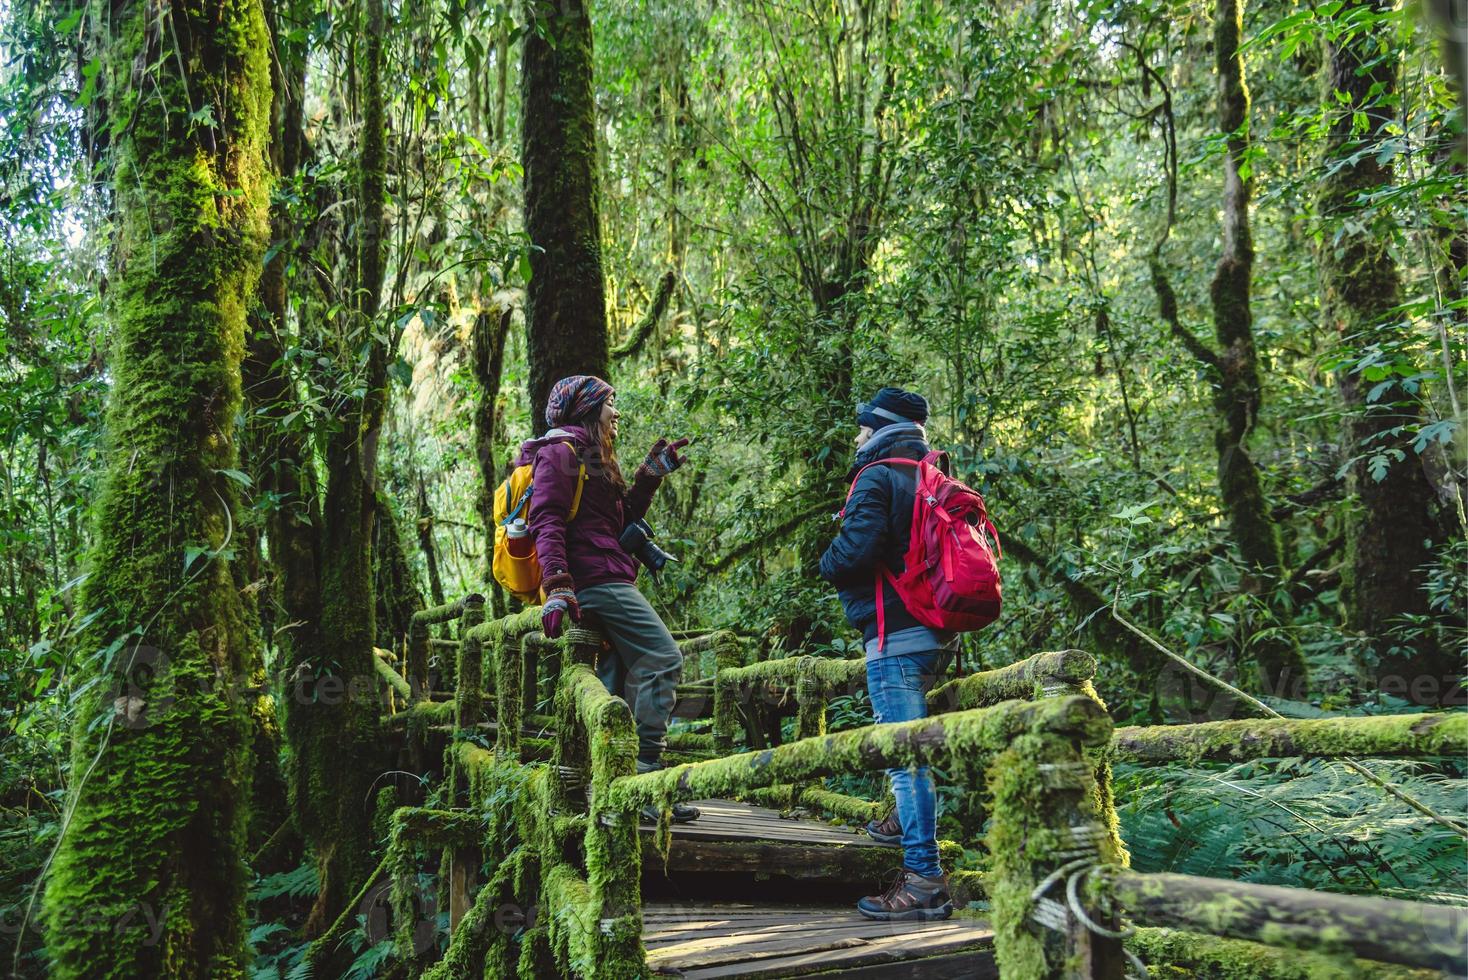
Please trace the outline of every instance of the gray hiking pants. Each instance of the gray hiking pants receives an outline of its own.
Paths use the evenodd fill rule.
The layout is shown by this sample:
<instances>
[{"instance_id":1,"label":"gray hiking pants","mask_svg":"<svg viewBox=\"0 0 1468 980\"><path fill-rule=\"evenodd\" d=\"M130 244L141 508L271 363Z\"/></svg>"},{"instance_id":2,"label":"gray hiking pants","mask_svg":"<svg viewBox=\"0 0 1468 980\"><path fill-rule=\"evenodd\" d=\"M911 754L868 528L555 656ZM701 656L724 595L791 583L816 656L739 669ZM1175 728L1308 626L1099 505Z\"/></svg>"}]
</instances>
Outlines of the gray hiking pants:
<instances>
[{"instance_id":1,"label":"gray hiking pants","mask_svg":"<svg viewBox=\"0 0 1468 980\"><path fill-rule=\"evenodd\" d=\"M639 759L648 762L657 761L664 750L668 725L676 697L676 686L681 678L682 654L663 622L640 591L631 583L612 582L589 586L577 591L576 597L583 614L590 614L612 643L616 655L603 657L597 673L609 692L625 699L632 711L639 741Z\"/></svg>"}]
</instances>

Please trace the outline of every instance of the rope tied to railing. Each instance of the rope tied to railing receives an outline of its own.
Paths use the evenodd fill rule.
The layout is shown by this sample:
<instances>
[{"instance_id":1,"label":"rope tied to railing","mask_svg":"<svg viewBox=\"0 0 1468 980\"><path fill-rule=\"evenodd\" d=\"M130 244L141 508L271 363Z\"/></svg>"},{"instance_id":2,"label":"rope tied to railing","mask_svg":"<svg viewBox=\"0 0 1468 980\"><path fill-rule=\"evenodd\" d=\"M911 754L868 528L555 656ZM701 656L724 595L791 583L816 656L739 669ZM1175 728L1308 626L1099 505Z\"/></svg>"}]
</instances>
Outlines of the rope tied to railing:
<instances>
[{"instance_id":1,"label":"rope tied to railing","mask_svg":"<svg viewBox=\"0 0 1468 980\"><path fill-rule=\"evenodd\" d=\"M1086 912L1080 897L1080 885L1103 868L1100 859L1102 842L1108 838L1108 830L1097 822L1069 826L1073 846L1057 852L1055 856L1061 863L1034 887L1029 898L1033 906L1029 918L1035 924L1055 932L1068 933L1075 922L1093 934L1105 939L1124 940L1135 934L1135 927L1128 925L1119 930L1113 930L1098 923ZM1145 964L1132 952L1122 947L1121 951L1136 972L1127 974L1133 980L1149 980L1150 976ZM1049 780L1069 776L1073 765L1040 764L1042 778ZM1063 881L1064 902L1048 897L1047 893Z\"/></svg>"},{"instance_id":2,"label":"rope tied to railing","mask_svg":"<svg viewBox=\"0 0 1468 980\"><path fill-rule=\"evenodd\" d=\"M574 646L587 646L600 647L606 644L606 638L600 630L586 626L574 625L567 628L563 635L566 642Z\"/></svg>"}]
</instances>

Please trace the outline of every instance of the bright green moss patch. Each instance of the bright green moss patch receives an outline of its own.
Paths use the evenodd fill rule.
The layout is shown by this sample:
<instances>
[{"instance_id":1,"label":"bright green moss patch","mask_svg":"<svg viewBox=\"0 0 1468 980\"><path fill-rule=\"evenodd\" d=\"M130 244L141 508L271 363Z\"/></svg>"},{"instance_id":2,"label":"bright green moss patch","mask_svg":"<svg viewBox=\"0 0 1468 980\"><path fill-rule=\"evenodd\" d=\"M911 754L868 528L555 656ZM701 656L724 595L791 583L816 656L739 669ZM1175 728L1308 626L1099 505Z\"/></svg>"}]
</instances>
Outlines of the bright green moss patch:
<instances>
[{"instance_id":1,"label":"bright green moss patch","mask_svg":"<svg viewBox=\"0 0 1468 980\"><path fill-rule=\"evenodd\" d=\"M1232 761L1271 757L1356 757L1410 755L1468 755L1468 712L1460 711L1427 714L1305 719L1248 719L1187 725L1120 728L1114 735L1111 752L1114 759L1127 762L1170 761L1193 763L1205 760Z\"/></svg>"},{"instance_id":2,"label":"bright green moss patch","mask_svg":"<svg viewBox=\"0 0 1468 980\"><path fill-rule=\"evenodd\" d=\"M954 758L985 756L1003 749L1017 735L1033 728L1065 733L1087 744L1102 744L1109 736L1111 721L1102 709L1086 697L1069 697L1029 703L1007 702L993 707L856 730L804 740L774 748L691 765L686 765L618 780L612 788L618 804L630 809L647 804L668 806L672 801L728 796L780 783L797 782L825 775L909 765L927 765Z\"/></svg>"},{"instance_id":3,"label":"bright green moss patch","mask_svg":"<svg viewBox=\"0 0 1468 980\"><path fill-rule=\"evenodd\" d=\"M962 710L993 705L1006 700L1023 699L1046 696L1051 690L1074 691L1094 677L1096 669L1095 658L1079 649L1039 653L1007 666L954 679L932 690L926 698L931 711Z\"/></svg>"},{"instance_id":4,"label":"bright green moss patch","mask_svg":"<svg viewBox=\"0 0 1468 980\"><path fill-rule=\"evenodd\" d=\"M1126 943L1147 965L1152 977L1174 980L1336 980L1427 980L1443 976L1439 971L1422 970L1317 953L1271 947L1257 943L1171 929L1141 928Z\"/></svg>"}]
</instances>

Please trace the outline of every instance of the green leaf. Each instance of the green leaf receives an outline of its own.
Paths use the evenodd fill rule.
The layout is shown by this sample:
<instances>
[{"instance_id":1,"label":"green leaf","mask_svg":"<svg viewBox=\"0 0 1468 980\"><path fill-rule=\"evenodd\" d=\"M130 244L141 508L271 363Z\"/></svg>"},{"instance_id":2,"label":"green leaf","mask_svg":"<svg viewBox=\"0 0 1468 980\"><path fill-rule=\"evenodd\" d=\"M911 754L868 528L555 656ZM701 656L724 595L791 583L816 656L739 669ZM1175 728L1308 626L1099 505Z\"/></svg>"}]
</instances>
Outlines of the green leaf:
<instances>
[{"instance_id":1,"label":"green leaf","mask_svg":"<svg viewBox=\"0 0 1468 980\"><path fill-rule=\"evenodd\" d=\"M82 68L83 86L73 104L74 108L85 108L89 106L95 97L96 89L96 82L101 66L100 58L95 58Z\"/></svg>"},{"instance_id":2,"label":"green leaf","mask_svg":"<svg viewBox=\"0 0 1468 980\"><path fill-rule=\"evenodd\" d=\"M252 479L245 473L236 469L218 469L214 471L233 480L243 487L248 488L252 486Z\"/></svg>"},{"instance_id":3,"label":"green leaf","mask_svg":"<svg viewBox=\"0 0 1468 980\"><path fill-rule=\"evenodd\" d=\"M192 545L187 545L184 550L184 557L183 572L187 574L192 565L196 562L198 558L208 553L208 549L200 546Z\"/></svg>"}]
</instances>

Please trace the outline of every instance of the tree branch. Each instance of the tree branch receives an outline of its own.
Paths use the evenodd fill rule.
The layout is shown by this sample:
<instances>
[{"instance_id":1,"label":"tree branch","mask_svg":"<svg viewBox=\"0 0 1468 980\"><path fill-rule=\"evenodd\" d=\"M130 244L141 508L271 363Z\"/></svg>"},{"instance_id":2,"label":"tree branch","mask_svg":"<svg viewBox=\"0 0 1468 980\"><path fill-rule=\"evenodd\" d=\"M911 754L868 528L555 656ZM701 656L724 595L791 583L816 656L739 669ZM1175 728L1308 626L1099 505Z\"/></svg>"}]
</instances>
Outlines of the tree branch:
<instances>
[{"instance_id":1,"label":"tree branch","mask_svg":"<svg viewBox=\"0 0 1468 980\"><path fill-rule=\"evenodd\" d=\"M611 359L617 360L636 355L642 348L652 334L665 313L671 299L677 279L675 271L669 269L660 280L650 305L634 326L626 341L611 351Z\"/></svg>"}]
</instances>

